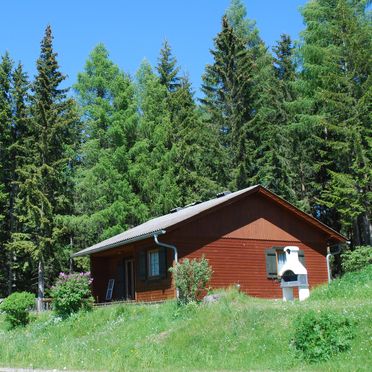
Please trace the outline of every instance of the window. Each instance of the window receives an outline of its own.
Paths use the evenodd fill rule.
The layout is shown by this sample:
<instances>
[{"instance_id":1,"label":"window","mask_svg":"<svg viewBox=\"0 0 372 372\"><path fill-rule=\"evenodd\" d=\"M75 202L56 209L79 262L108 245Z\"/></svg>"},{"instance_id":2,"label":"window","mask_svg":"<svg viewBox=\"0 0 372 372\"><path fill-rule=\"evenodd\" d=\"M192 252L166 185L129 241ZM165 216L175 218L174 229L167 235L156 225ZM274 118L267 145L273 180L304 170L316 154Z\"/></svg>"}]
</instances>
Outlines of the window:
<instances>
[{"instance_id":1,"label":"window","mask_svg":"<svg viewBox=\"0 0 372 372\"><path fill-rule=\"evenodd\" d=\"M167 253L166 248L161 247L159 248L143 249L139 251L136 257L137 265L136 269L137 271L138 279L143 281L155 279L163 279L167 277L167 267L168 269L167 260Z\"/></svg>"},{"instance_id":2,"label":"window","mask_svg":"<svg viewBox=\"0 0 372 372\"><path fill-rule=\"evenodd\" d=\"M159 251L158 249L156 250L152 250L148 252L148 276L151 277L155 277L160 275L160 259Z\"/></svg>"}]
</instances>

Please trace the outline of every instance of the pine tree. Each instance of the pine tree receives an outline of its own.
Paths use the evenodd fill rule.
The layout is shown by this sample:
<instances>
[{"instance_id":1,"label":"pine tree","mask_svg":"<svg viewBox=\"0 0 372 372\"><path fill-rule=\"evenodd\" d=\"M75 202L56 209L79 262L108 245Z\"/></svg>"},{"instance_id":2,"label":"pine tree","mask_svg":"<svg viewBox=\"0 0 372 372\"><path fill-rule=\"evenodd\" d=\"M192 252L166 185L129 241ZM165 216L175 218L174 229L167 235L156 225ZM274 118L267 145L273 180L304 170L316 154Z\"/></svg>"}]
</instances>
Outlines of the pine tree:
<instances>
[{"instance_id":1,"label":"pine tree","mask_svg":"<svg viewBox=\"0 0 372 372\"><path fill-rule=\"evenodd\" d=\"M259 183L291 202L295 202L295 194L293 189L294 179L291 163L290 144L288 126L288 115L285 105L284 90L282 87L282 81L276 77L273 65L273 58L262 45L262 49L257 59L257 68L255 71L253 94L254 99L255 115L248 124L249 130L256 134L254 161L255 173L252 179L253 183Z\"/></svg>"},{"instance_id":2,"label":"pine tree","mask_svg":"<svg viewBox=\"0 0 372 372\"><path fill-rule=\"evenodd\" d=\"M371 29L370 22L360 2L350 2L346 0L317 0L306 5L303 10L306 28L302 35L302 44L300 50L302 61L302 73L299 85L302 96L298 105L302 107L302 113L298 117L297 126L306 134L307 150L311 157L312 169L306 180L308 190L307 194L314 214L333 227L353 236L353 243L358 244L371 242L370 209L371 162L370 125L366 115L371 88L369 77L370 73L369 55L371 54ZM353 204L348 207L345 203L348 197L353 198Z\"/></svg>"},{"instance_id":3,"label":"pine tree","mask_svg":"<svg viewBox=\"0 0 372 372\"><path fill-rule=\"evenodd\" d=\"M295 77L295 69L293 61L293 50L289 36L282 35L280 42L273 48L276 55L273 60L262 44L257 64L254 88L254 103L256 114L249 124L258 135L255 157L256 172L252 182L262 184L274 192L291 202L296 203L294 174L293 170L290 132L289 128L292 118L290 106L294 96L293 86Z\"/></svg>"},{"instance_id":4,"label":"pine tree","mask_svg":"<svg viewBox=\"0 0 372 372\"><path fill-rule=\"evenodd\" d=\"M211 65L207 65L203 80L202 90L205 96L201 101L203 109L207 115L207 121L219 135L221 143L225 148L229 169L239 169L243 163L249 167L252 148L252 142L245 129L245 125L252 115L251 87L252 77L252 61L245 46L245 39L237 36L233 29L229 24L226 15L222 21L222 30L217 36L214 41L215 49L211 51L215 62ZM245 172L250 175L250 169L246 169ZM230 179L234 178L233 171L230 175ZM241 152L242 147L244 147L244 152Z\"/></svg>"},{"instance_id":5,"label":"pine tree","mask_svg":"<svg viewBox=\"0 0 372 372\"><path fill-rule=\"evenodd\" d=\"M172 164L180 196L178 205L182 206L196 201L209 199L215 195L222 188L217 181L221 180L227 183L226 170L223 148L219 145L217 136L202 121L201 115L197 110L196 105L194 101L190 83L187 77L182 77L179 89L172 95L172 102L174 115L172 121L172 152L174 156L172 160Z\"/></svg>"},{"instance_id":6,"label":"pine tree","mask_svg":"<svg viewBox=\"0 0 372 372\"><path fill-rule=\"evenodd\" d=\"M98 44L91 53L86 63L84 71L78 74L78 83L74 86L82 111L83 131L84 135L82 147L79 152L80 163L77 168L75 180L76 184L75 195L75 214L66 220L66 224L73 237L74 250L82 249L99 241L119 233L140 222L147 216L147 209L133 192L129 179L130 150L137 140L138 115L137 115L132 81L110 60L108 52L104 45Z\"/></svg>"},{"instance_id":7,"label":"pine tree","mask_svg":"<svg viewBox=\"0 0 372 372\"><path fill-rule=\"evenodd\" d=\"M135 192L141 199L142 203L148 207L150 216L156 216L166 213L176 205L179 198L179 191L176 184L174 172L171 137L172 130L171 119L171 115L168 104L168 93L166 88L154 73L149 63L144 61L141 65L136 75L136 93L138 109L140 113L138 139L135 145L130 152L131 162L130 175L131 183Z\"/></svg>"},{"instance_id":8,"label":"pine tree","mask_svg":"<svg viewBox=\"0 0 372 372\"><path fill-rule=\"evenodd\" d=\"M59 70L57 55L53 50L51 26L47 26L41 45L41 52L37 64L37 74L32 85L30 135L28 142L26 158L27 160L18 171L19 177L18 184L19 190L15 203L15 209L21 232L13 236L12 248L29 252L37 266L38 274L38 298L44 297L45 279L51 278L60 268L59 263L63 255L63 248L66 243L63 229L60 222L60 216L71 213L72 206L71 179L75 156L74 151L77 145L79 129L74 101L66 96L67 90L58 88L65 78Z\"/></svg>"},{"instance_id":9,"label":"pine tree","mask_svg":"<svg viewBox=\"0 0 372 372\"><path fill-rule=\"evenodd\" d=\"M159 75L160 83L167 88L168 92L173 92L180 87L180 79L178 75L180 69L177 65L177 61L172 55L171 48L167 40L165 40L162 47L160 51L160 55L157 67L156 68Z\"/></svg>"},{"instance_id":10,"label":"pine tree","mask_svg":"<svg viewBox=\"0 0 372 372\"><path fill-rule=\"evenodd\" d=\"M9 218L10 210L9 198L11 186L11 159L9 149L11 145L12 137L12 121L11 98L11 76L13 67L13 63L8 53L1 58L0 69L0 263L0 294L9 294L11 291L11 260L8 252L5 251L6 244L9 240L10 230Z\"/></svg>"},{"instance_id":11,"label":"pine tree","mask_svg":"<svg viewBox=\"0 0 372 372\"><path fill-rule=\"evenodd\" d=\"M23 70L23 66L19 63L12 75L12 87L11 91L12 105L12 113L11 144L9 148L10 165L10 175L11 183L9 191L9 214L8 218L10 235L6 247L11 258L10 263L12 289L22 290L23 289L29 289L29 278L31 274L29 270L29 257L23 252L13 248L12 242L22 233L20 226L17 220L16 202L19 189L20 172L22 171L23 165L27 163L29 134L30 118L29 108L28 104L29 100L29 83L27 74Z\"/></svg>"},{"instance_id":12,"label":"pine tree","mask_svg":"<svg viewBox=\"0 0 372 372\"><path fill-rule=\"evenodd\" d=\"M277 44L273 49L275 54L274 59L274 66L276 75L281 84L281 90L283 93L284 99L287 103L293 101L295 97L294 84L296 77L296 69L294 61L294 47L290 36L286 34L282 34L280 40Z\"/></svg>"}]
</instances>

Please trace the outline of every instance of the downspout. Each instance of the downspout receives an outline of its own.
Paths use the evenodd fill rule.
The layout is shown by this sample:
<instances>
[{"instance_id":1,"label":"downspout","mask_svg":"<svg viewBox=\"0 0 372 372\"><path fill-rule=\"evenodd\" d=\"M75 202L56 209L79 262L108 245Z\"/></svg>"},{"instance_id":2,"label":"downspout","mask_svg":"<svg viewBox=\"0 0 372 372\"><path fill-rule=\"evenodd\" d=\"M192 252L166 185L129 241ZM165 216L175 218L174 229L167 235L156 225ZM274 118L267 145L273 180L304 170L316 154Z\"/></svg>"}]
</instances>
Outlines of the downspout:
<instances>
[{"instance_id":1,"label":"downspout","mask_svg":"<svg viewBox=\"0 0 372 372\"><path fill-rule=\"evenodd\" d=\"M328 246L328 253L326 257L327 270L328 276L328 283L331 283L332 279L331 267L330 266L330 257L341 253L341 249L340 244L336 244L334 245ZM337 251L333 253L331 253L330 248L335 245L338 247ZM345 242L348 244L351 242Z\"/></svg>"},{"instance_id":2,"label":"downspout","mask_svg":"<svg viewBox=\"0 0 372 372\"><path fill-rule=\"evenodd\" d=\"M178 252L176 246L168 244L161 242L159 242L158 237L158 235L160 234L156 233L153 235L155 243L159 246L174 250L174 258L176 265L178 262ZM179 290L176 286L176 298L178 301L179 297ZM165 233L164 231L163 234Z\"/></svg>"}]
</instances>

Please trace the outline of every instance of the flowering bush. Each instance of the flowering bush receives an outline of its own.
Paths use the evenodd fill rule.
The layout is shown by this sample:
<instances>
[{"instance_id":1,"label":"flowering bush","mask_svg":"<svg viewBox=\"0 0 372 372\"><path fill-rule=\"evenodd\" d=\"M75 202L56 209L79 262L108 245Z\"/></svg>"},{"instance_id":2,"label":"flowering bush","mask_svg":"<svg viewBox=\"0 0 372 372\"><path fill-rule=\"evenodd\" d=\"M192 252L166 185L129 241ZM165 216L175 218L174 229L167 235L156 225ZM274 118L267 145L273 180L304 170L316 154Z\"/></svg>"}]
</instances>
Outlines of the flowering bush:
<instances>
[{"instance_id":1,"label":"flowering bush","mask_svg":"<svg viewBox=\"0 0 372 372\"><path fill-rule=\"evenodd\" d=\"M90 284L93 282L89 272L86 273L78 273L70 274L60 273L55 285L51 289L52 304L55 312L63 318L65 318L80 310L91 310L93 305L93 298L91 294Z\"/></svg>"},{"instance_id":2,"label":"flowering bush","mask_svg":"<svg viewBox=\"0 0 372 372\"><path fill-rule=\"evenodd\" d=\"M29 312L31 308L35 305L35 297L32 293L26 292L15 292L10 295L1 303L0 310L6 313L6 320L9 324L12 329L18 326L25 326L29 321Z\"/></svg>"},{"instance_id":3,"label":"flowering bush","mask_svg":"<svg viewBox=\"0 0 372 372\"><path fill-rule=\"evenodd\" d=\"M191 302L197 302L202 294L207 288L207 284L211 278L213 272L211 267L210 267L207 259L203 256L200 260L196 259L190 260L185 258L181 263L177 263L175 267L170 268L169 270L174 276L176 286L179 292L179 296L178 300L179 304L187 304Z\"/></svg>"}]
</instances>

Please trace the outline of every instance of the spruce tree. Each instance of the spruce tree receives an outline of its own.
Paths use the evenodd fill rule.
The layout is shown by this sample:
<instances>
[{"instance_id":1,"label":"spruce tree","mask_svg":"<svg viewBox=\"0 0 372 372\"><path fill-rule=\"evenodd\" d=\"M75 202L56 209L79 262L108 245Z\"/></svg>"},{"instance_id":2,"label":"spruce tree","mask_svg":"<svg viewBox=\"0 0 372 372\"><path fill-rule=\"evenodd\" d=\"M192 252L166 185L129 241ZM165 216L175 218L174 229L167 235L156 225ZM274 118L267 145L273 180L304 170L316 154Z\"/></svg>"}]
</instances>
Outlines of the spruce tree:
<instances>
[{"instance_id":1,"label":"spruce tree","mask_svg":"<svg viewBox=\"0 0 372 372\"><path fill-rule=\"evenodd\" d=\"M178 75L180 69L177 65L177 61L172 55L171 48L167 40L165 40L162 47L160 51L160 55L157 67L156 68L159 75L159 79L161 84L165 86L169 92L174 92L180 85L180 79Z\"/></svg>"},{"instance_id":2,"label":"spruce tree","mask_svg":"<svg viewBox=\"0 0 372 372\"><path fill-rule=\"evenodd\" d=\"M245 39L238 36L230 25L225 15L222 21L222 30L214 40L215 49L211 51L214 61L212 65L207 65L203 80L202 90L205 96L201 101L207 122L219 136L221 145L225 147L226 157L228 161L228 168L232 171L229 178L234 180L234 173L243 164L250 166L250 158L252 151L252 141L246 131L245 125L252 115L251 87L252 79L252 62L245 45ZM250 174L251 169L246 169L247 178ZM244 152L239 150L244 146Z\"/></svg>"},{"instance_id":3,"label":"spruce tree","mask_svg":"<svg viewBox=\"0 0 372 372\"><path fill-rule=\"evenodd\" d=\"M99 241L119 233L140 222L147 216L147 209L134 193L129 180L130 166L130 150L137 140L137 133L138 117L136 109L133 84L130 78L125 74L110 60L108 52L104 45L98 44L91 53L87 61L83 72L79 73L77 82L74 87L82 110L83 131L84 135L79 155L80 162L77 167L75 181L75 208L74 215L65 220L73 239L74 250L82 249Z\"/></svg>"},{"instance_id":4,"label":"spruce tree","mask_svg":"<svg viewBox=\"0 0 372 372\"><path fill-rule=\"evenodd\" d=\"M141 199L142 203L148 207L150 216L156 216L166 213L176 205L179 198L179 191L176 184L174 172L171 136L172 132L171 115L168 104L168 92L165 86L161 84L159 79L154 73L150 64L145 60L141 65L136 75L136 94L138 111L140 111L138 139L135 145L130 152L131 164L130 175L131 183L135 192Z\"/></svg>"},{"instance_id":5,"label":"spruce tree","mask_svg":"<svg viewBox=\"0 0 372 372\"><path fill-rule=\"evenodd\" d=\"M23 66L19 63L12 75L12 87L11 91L12 105L12 137L11 144L9 148L9 154L11 161L10 173L11 182L11 186L9 190L9 218L8 216L10 234L6 247L11 258L10 262L12 290L16 290L29 289L29 278L31 274L29 264L30 260L28 255L24 252L20 251L15 247L13 247L13 243L22 232L21 227L17 219L17 211L16 204L23 165L27 163L28 150L29 146L30 115L29 108L29 83L27 74L23 70Z\"/></svg>"},{"instance_id":6,"label":"spruce tree","mask_svg":"<svg viewBox=\"0 0 372 372\"><path fill-rule=\"evenodd\" d=\"M178 192L177 205L183 206L198 200L203 200L214 196L219 189L216 179L222 179L225 172L222 155L223 149L219 146L217 138L201 121L201 116L194 101L191 85L187 77L179 77L178 73L180 69L176 63L176 58L172 56L172 50L166 41L160 53L159 63L157 67L160 83L167 88L166 97L166 110L169 114L170 125L169 130L171 146L166 150L170 153L169 170L174 178Z\"/></svg>"},{"instance_id":7,"label":"spruce tree","mask_svg":"<svg viewBox=\"0 0 372 372\"><path fill-rule=\"evenodd\" d=\"M290 144L288 126L288 117L285 105L284 92L281 86L281 82L275 75L272 56L268 52L262 44L262 50L257 60L257 68L255 71L254 86L253 91L255 114L248 124L249 130L256 134L255 138L254 167L254 175L251 182L261 184L291 202L295 202L295 194L293 189L294 183L291 163Z\"/></svg>"},{"instance_id":8,"label":"spruce tree","mask_svg":"<svg viewBox=\"0 0 372 372\"><path fill-rule=\"evenodd\" d=\"M299 105L303 109L297 120L297 127L301 129L308 145L307 151L310 156L309 163L313 165L311 171L307 176L306 182L308 190L307 194L314 214L333 227L353 237L354 244L371 244L370 206L371 164L370 122L366 115L370 93L370 70L369 57L371 53L371 30L370 21L360 2L352 2L345 0L318 0L305 5L303 12L306 28L302 35L300 54L302 62L302 72L299 87L301 94ZM345 202L348 198L354 200L350 206Z\"/></svg>"},{"instance_id":9,"label":"spruce tree","mask_svg":"<svg viewBox=\"0 0 372 372\"><path fill-rule=\"evenodd\" d=\"M249 124L258 134L255 156L255 165L256 169L253 183L260 183L292 203L296 203L294 174L292 160L292 145L290 129L290 124L292 119L291 106L294 97L293 86L295 78L295 69L293 61L293 49L289 36L283 34L280 41L274 49L275 57L271 56L261 44L261 52L257 61L257 68L255 76L254 95L255 116Z\"/></svg>"},{"instance_id":10,"label":"spruce tree","mask_svg":"<svg viewBox=\"0 0 372 372\"><path fill-rule=\"evenodd\" d=\"M60 262L63 257L63 249L67 242L60 220L61 216L72 213L72 206L71 179L79 130L75 104L73 99L67 97L67 90L59 88L65 77L59 70L57 55L53 50L53 38L50 26L48 26L41 43L41 52L37 64L37 74L32 85L30 130L25 157L27 159L17 171L19 175L18 184L19 189L15 203L15 208L21 232L13 236L12 245L13 249L28 251L37 267L38 275L38 298L44 298L45 279L49 282L61 268Z\"/></svg>"},{"instance_id":11,"label":"spruce tree","mask_svg":"<svg viewBox=\"0 0 372 372\"><path fill-rule=\"evenodd\" d=\"M218 142L218 138L203 121L194 101L190 82L187 77L182 77L180 87L172 96L173 111L174 113L172 121L172 152L173 156L172 163L180 197L177 204L181 206L200 200L206 200L214 197L217 192L221 190L222 186L218 184L218 180L227 183L226 168L223 149Z\"/></svg>"},{"instance_id":12,"label":"spruce tree","mask_svg":"<svg viewBox=\"0 0 372 372\"><path fill-rule=\"evenodd\" d=\"M12 128L11 79L13 64L8 52L1 58L0 69L0 263L0 294L9 294L11 291L11 259L9 254L5 248L10 236L10 225L9 220L11 209L9 198L11 187L11 161L10 148L12 141Z\"/></svg>"}]
</instances>

